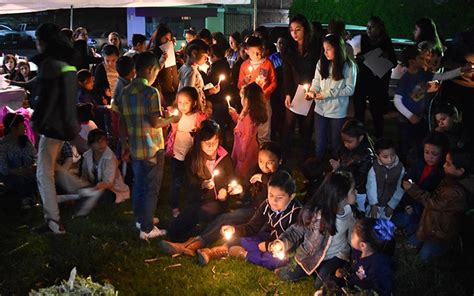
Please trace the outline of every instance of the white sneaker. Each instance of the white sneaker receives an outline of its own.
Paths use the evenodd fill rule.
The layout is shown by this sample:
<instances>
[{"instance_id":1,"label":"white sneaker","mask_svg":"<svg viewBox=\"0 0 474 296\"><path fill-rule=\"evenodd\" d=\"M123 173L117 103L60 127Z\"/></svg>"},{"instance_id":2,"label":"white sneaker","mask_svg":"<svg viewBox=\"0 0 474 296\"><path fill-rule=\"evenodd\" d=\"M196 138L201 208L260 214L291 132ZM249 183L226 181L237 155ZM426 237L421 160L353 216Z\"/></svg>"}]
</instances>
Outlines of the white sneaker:
<instances>
[{"instance_id":1,"label":"white sneaker","mask_svg":"<svg viewBox=\"0 0 474 296\"><path fill-rule=\"evenodd\" d=\"M156 238L157 237L166 235L167 231L163 229L159 229L158 227L154 226L154 227L150 232L146 233L142 231L140 231L139 238L147 241L150 239Z\"/></svg>"},{"instance_id":2,"label":"white sneaker","mask_svg":"<svg viewBox=\"0 0 474 296\"><path fill-rule=\"evenodd\" d=\"M158 225L160 220L158 219L160 218L154 217L153 216L153 220L152 222L154 226ZM135 225L138 230L141 230L141 223L137 222L135 222Z\"/></svg>"},{"instance_id":3,"label":"white sneaker","mask_svg":"<svg viewBox=\"0 0 474 296\"><path fill-rule=\"evenodd\" d=\"M66 232L63 225L61 223L51 219L49 219L47 223L49 230L55 234L65 234Z\"/></svg>"}]
</instances>

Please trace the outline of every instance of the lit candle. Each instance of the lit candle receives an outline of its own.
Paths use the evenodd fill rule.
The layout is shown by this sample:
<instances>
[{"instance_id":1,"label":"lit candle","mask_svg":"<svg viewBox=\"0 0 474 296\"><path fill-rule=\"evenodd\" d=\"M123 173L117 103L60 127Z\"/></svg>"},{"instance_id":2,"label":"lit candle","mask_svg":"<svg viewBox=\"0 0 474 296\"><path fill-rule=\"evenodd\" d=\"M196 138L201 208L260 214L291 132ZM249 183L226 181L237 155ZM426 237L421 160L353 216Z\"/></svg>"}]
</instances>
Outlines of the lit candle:
<instances>
[{"instance_id":1,"label":"lit candle","mask_svg":"<svg viewBox=\"0 0 474 296\"><path fill-rule=\"evenodd\" d=\"M219 170L215 169L212 174L212 178L213 178L219 175Z\"/></svg>"},{"instance_id":2,"label":"lit candle","mask_svg":"<svg viewBox=\"0 0 474 296\"><path fill-rule=\"evenodd\" d=\"M231 105L230 104L231 96L227 95L229 96L226 96L227 104L228 102L228 106L230 109Z\"/></svg>"},{"instance_id":3,"label":"lit candle","mask_svg":"<svg viewBox=\"0 0 474 296\"><path fill-rule=\"evenodd\" d=\"M172 113L173 116L178 116L179 114L179 110L178 109L174 109L174 111Z\"/></svg>"},{"instance_id":4,"label":"lit candle","mask_svg":"<svg viewBox=\"0 0 474 296\"><path fill-rule=\"evenodd\" d=\"M236 180L232 180L229 185L233 188L235 188L238 184Z\"/></svg>"},{"instance_id":5,"label":"lit candle","mask_svg":"<svg viewBox=\"0 0 474 296\"><path fill-rule=\"evenodd\" d=\"M273 256L281 260L285 259L286 254L285 256L284 246L283 242L280 240L276 240L273 245L272 248L272 250Z\"/></svg>"},{"instance_id":6,"label":"lit candle","mask_svg":"<svg viewBox=\"0 0 474 296\"><path fill-rule=\"evenodd\" d=\"M304 84L303 86L306 93L309 91L309 84Z\"/></svg>"},{"instance_id":7,"label":"lit candle","mask_svg":"<svg viewBox=\"0 0 474 296\"><path fill-rule=\"evenodd\" d=\"M181 48L184 48L186 45L186 43L184 42L181 43Z\"/></svg>"},{"instance_id":8,"label":"lit candle","mask_svg":"<svg viewBox=\"0 0 474 296\"><path fill-rule=\"evenodd\" d=\"M222 74L219 76L219 79L218 84L222 83L220 82L224 80L225 80L225 76L226 75Z\"/></svg>"},{"instance_id":9,"label":"lit candle","mask_svg":"<svg viewBox=\"0 0 474 296\"><path fill-rule=\"evenodd\" d=\"M248 67L249 75L251 76L253 71L253 67L251 66Z\"/></svg>"},{"instance_id":10,"label":"lit candle","mask_svg":"<svg viewBox=\"0 0 474 296\"><path fill-rule=\"evenodd\" d=\"M229 241L232 238L235 231L233 227L230 227L224 230L224 238Z\"/></svg>"}]
</instances>

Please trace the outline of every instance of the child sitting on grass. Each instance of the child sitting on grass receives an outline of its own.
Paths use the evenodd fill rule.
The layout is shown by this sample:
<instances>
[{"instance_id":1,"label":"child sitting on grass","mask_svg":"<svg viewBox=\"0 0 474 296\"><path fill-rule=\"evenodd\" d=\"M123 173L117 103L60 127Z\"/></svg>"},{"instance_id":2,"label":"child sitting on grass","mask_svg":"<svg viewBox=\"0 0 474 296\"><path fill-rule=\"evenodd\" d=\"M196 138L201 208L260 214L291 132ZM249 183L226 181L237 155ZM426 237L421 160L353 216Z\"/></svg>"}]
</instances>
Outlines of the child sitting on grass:
<instances>
[{"instance_id":1,"label":"child sitting on grass","mask_svg":"<svg viewBox=\"0 0 474 296\"><path fill-rule=\"evenodd\" d=\"M394 263L392 257L395 245L393 238L395 226L391 221L384 219L363 218L357 221L351 234L352 258L351 270L349 274L346 278L350 287L356 287L361 290L371 290L382 296L388 296L392 295L393 284L394 280ZM342 272L339 269L335 276L341 276Z\"/></svg>"},{"instance_id":2,"label":"child sitting on grass","mask_svg":"<svg viewBox=\"0 0 474 296\"><path fill-rule=\"evenodd\" d=\"M368 174L366 187L369 206L366 212L366 216L374 218L379 218L390 219L394 210L398 205L404 193L401 187L401 182L405 172L404 166L400 161L396 153L394 141L382 138L377 141L375 145L375 149L376 159Z\"/></svg>"},{"instance_id":3,"label":"child sitting on grass","mask_svg":"<svg viewBox=\"0 0 474 296\"><path fill-rule=\"evenodd\" d=\"M474 192L474 178L472 174L472 155L468 153L457 151L452 151L447 154L444 166L445 177L433 192L429 192L422 189L419 186L408 181L403 181L403 187L409 196L421 203L424 207L418 227L416 235L416 246L421 248L419 255L421 260L428 261L434 257L442 256L449 248L450 244L456 239L459 232L460 220L466 206L466 196Z\"/></svg>"},{"instance_id":4,"label":"child sitting on grass","mask_svg":"<svg viewBox=\"0 0 474 296\"><path fill-rule=\"evenodd\" d=\"M235 226L227 225L222 226L222 233L231 232L237 237L231 244L239 243L242 246L233 246L229 249L226 244L210 249L202 249L198 250L198 260L201 265L206 265L211 260L220 258L228 254L232 256L241 257L252 263L263 266L272 270L276 268L284 266L287 262L273 257L268 248L268 243L276 239L294 223L296 223L299 212L301 208L301 204L295 199L296 186L294 180L288 172L284 171L276 171L270 178L268 185L268 197L259 207L250 220L245 224Z\"/></svg>"}]
</instances>

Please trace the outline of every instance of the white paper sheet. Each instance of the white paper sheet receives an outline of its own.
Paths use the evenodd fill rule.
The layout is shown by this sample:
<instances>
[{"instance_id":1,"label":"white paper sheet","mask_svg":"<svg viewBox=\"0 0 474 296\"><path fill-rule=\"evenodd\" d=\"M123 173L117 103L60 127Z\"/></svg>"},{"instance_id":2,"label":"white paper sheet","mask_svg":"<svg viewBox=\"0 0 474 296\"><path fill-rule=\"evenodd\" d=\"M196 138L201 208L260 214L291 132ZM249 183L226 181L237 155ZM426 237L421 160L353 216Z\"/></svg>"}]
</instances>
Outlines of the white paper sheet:
<instances>
[{"instance_id":1,"label":"white paper sheet","mask_svg":"<svg viewBox=\"0 0 474 296\"><path fill-rule=\"evenodd\" d=\"M305 94L306 92L303 86L304 85L298 85L295 95L291 104L290 110L295 113L301 115L307 116L308 113L313 102L313 100L309 101L305 99Z\"/></svg>"},{"instance_id":2,"label":"white paper sheet","mask_svg":"<svg viewBox=\"0 0 474 296\"><path fill-rule=\"evenodd\" d=\"M356 35L358 36L354 36L352 39L345 41L348 43L352 46L354 55L355 56L361 52L361 35Z\"/></svg>"},{"instance_id":3,"label":"white paper sheet","mask_svg":"<svg viewBox=\"0 0 474 296\"><path fill-rule=\"evenodd\" d=\"M389 71L395 66L392 62L385 58L380 55L384 54L380 48L377 48L370 51L368 53L364 54L364 63L373 73L375 75L381 78Z\"/></svg>"},{"instance_id":4,"label":"white paper sheet","mask_svg":"<svg viewBox=\"0 0 474 296\"><path fill-rule=\"evenodd\" d=\"M168 42L161 45L159 47L162 51L167 53L167 60L166 58L165 63L164 67L167 68L176 65L176 59L174 49L174 44L170 41L168 41Z\"/></svg>"}]
</instances>

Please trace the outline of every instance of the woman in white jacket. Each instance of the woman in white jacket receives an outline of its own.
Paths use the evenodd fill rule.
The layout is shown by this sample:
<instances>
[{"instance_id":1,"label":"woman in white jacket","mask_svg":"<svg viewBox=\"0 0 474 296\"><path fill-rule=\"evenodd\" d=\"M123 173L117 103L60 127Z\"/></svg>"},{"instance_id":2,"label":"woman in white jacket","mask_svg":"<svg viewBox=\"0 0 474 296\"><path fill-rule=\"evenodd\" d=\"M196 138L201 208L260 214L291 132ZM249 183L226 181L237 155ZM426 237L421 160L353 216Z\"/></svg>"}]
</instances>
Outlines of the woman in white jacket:
<instances>
[{"instance_id":1,"label":"woman in white jacket","mask_svg":"<svg viewBox=\"0 0 474 296\"><path fill-rule=\"evenodd\" d=\"M323 40L323 46L324 52L317 64L314 78L310 89L307 94L307 100L315 100L315 120L314 120L316 136L315 156L318 161L322 160L325 154L328 143L333 156L339 148L341 143L340 131L346 119L349 102L349 97L354 94L357 71L357 67L355 63L347 57L345 45L343 39L333 34L328 34Z\"/></svg>"}]
</instances>

